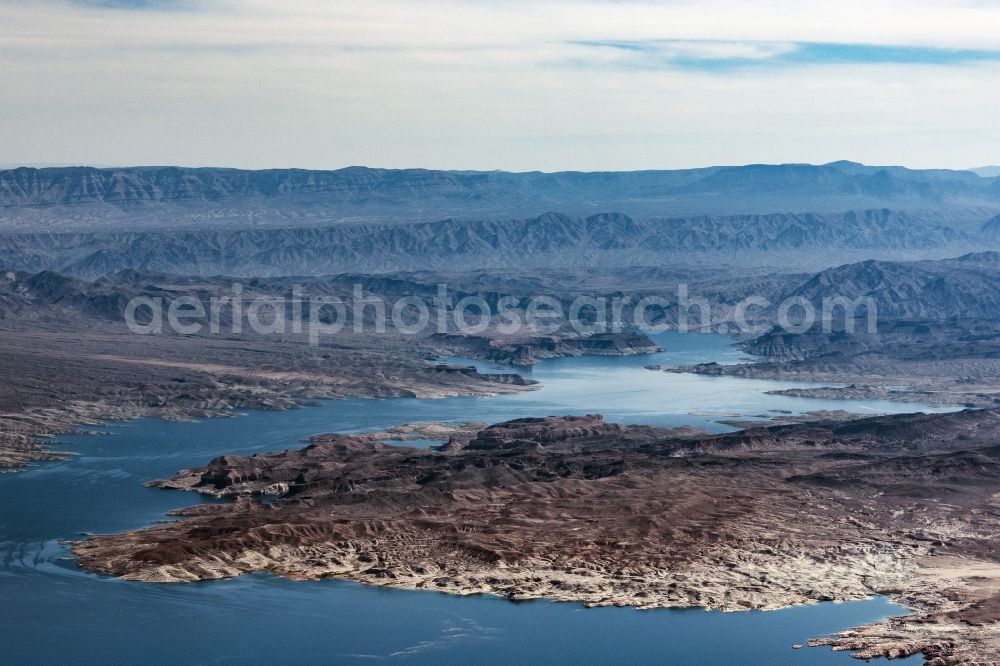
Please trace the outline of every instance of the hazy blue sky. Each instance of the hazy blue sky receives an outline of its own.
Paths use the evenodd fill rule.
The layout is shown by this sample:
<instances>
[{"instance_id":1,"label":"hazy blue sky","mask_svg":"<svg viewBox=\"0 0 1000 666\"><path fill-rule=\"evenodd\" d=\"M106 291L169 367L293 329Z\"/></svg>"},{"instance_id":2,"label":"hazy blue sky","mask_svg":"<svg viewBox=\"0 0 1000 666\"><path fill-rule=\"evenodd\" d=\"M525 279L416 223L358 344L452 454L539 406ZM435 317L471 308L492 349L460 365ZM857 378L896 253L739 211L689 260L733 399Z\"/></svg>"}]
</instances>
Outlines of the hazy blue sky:
<instances>
[{"instance_id":1,"label":"hazy blue sky","mask_svg":"<svg viewBox=\"0 0 1000 666\"><path fill-rule=\"evenodd\" d=\"M302 0L295 2L252 0L0 0L0 163L160 164L332 168L353 164L373 166L527 170L664 168L757 162L823 162L841 159L915 166L968 167L1000 162L1000 0L901 0L645 2L622 0L409 0Z\"/></svg>"}]
</instances>

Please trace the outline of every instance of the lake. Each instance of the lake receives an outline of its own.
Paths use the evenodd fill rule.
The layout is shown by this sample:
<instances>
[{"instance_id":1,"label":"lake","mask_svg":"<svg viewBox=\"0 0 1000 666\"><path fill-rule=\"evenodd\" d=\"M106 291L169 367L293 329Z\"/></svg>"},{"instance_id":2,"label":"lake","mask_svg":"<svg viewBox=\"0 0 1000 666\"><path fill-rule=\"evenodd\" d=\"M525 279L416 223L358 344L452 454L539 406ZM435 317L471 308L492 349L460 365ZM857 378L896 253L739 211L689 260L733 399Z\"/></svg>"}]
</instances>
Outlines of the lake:
<instances>
[{"instance_id":1,"label":"lake","mask_svg":"<svg viewBox=\"0 0 1000 666\"><path fill-rule=\"evenodd\" d=\"M907 611L882 599L814 605L769 612L724 613L686 610L585 609L576 604L544 602L512 603L495 597L455 597L432 592L383 589L334 580L302 582L264 575L186 585L154 585L122 581L79 571L62 541L82 534L119 532L167 519L166 511L204 501L196 495L142 487L142 482L201 464L222 453L248 453L299 446L309 434L377 429L412 421L497 421L525 416L598 413L613 421L667 425L693 425L723 432L717 418L750 417L776 410L842 409L865 413L943 410L881 401L831 401L766 395L764 391L803 384L663 373L643 369L643 365L736 361L743 356L722 336L672 333L655 337L665 352L637 357L583 357L547 361L528 372L543 388L519 395L482 398L343 400L286 412L252 412L237 418L184 423L148 419L106 426L109 436L62 436L55 448L79 453L70 460L36 465L23 472L0 475L0 623L7 663L226 663L230 662L307 663L399 661L407 663L600 662L648 662L686 664L852 664L849 656L824 649L790 650L791 644Z\"/></svg>"}]
</instances>

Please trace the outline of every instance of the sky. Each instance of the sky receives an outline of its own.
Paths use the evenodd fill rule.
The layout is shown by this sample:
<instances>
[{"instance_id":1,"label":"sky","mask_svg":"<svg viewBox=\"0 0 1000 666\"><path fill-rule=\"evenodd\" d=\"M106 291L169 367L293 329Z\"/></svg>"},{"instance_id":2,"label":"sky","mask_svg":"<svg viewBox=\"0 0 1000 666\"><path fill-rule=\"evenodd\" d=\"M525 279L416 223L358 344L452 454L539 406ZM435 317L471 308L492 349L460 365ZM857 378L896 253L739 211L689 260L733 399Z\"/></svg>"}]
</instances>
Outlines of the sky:
<instances>
[{"instance_id":1,"label":"sky","mask_svg":"<svg viewBox=\"0 0 1000 666\"><path fill-rule=\"evenodd\" d=\"M335 168L351 165L521 171L666 169L724 164L854 161L915 167L965 168L1000 163L1000 0L841 0L826 2L771 0L648 1L630 0L285 0L0 0L0 163Z\"/></svg>"}]
</instances>

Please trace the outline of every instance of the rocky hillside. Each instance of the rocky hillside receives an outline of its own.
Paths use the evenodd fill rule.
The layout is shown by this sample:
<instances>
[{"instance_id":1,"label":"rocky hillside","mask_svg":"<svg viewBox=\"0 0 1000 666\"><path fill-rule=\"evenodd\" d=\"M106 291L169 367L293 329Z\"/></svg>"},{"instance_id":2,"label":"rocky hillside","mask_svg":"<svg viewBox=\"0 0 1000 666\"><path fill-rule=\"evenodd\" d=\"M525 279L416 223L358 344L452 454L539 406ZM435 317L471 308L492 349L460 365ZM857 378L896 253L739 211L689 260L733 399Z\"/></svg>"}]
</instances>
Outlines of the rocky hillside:
<instances>
[{"instance_id":1,"label":"rocky hillside","mask_svg":"<svg viewBox=\"0 0 1000 666\"><path fill-rule=\"evenodd\" d=\"M836 295L852 298L872 298L880 316L896 319L929 319L938 320L956 317L991 319L1000 316L1000 252L988 251L964 255L956 259L913 262L866 261L842 266L822 271L785 296L803 297L819 306L824 297Z\"/></svg>"},{"instance_id":2,"label":"rocky hillside","mask_svg":"<svg viewBox=\"0 0 1000 666\"><path fill-rule=\"evenodd\" d=\"M688 265L753 264L812 269L867 257L905 258L956 255L980 243L974 234L955 228L941 212L906 213L881 209L822 214L818 213L650 218L635 218L618 212L579 217L553 213L524 219L500 221L454 219L406 224L354 223L320 227L0 234L0 265L31 271L51 270L91 279L126 269L135 269L197 275L227 274L241 276L318 275L351 272L372 273L432 269L458 270L608 267Z\"/></svg>"},{"instance_id":3,"label":"rocky hillside","mask_svg":"<svg viewBox=\"0 0 1000 666\"><path fill-rule=\"evenodd\" d=\"M1000 353L1000 252L988 251L945 260L909 262L866 261L821 271L798 286L786 290L781 298L803 298L812 304L817 313L822 312L824 299L841 296L871 303L877 315L877 330L866 331L868 305L860 306L854 312L859 318L854 332L845 331L843 310L834 310L832 330L823 332L819 324L803 334L795 334L776 328L745 345L747 351L773 357L804 358L835 354L846 356L873 351L889 353L898 358L935 358L944 355L982 357L992 357Z\"/></svg>"}]
</instances>

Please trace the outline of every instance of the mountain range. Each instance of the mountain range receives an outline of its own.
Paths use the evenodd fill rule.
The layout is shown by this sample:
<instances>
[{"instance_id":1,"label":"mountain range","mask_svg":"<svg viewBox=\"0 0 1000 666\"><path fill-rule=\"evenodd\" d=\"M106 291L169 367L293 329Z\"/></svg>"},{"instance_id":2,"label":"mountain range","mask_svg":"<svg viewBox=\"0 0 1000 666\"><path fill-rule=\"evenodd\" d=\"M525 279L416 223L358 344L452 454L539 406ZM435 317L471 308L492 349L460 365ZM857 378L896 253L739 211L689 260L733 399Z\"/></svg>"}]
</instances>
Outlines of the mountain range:
<instances>
[{"instance_id":1,"label":"mountain range","mask_svg":"<svg viewBox=\"0 0 1000 666\"><path fill-rule=\"evenodd\" d=\"M269 276L437 270L520 269L681 265L752 264L810 268L824 267L836 259L941 257L979 247L986 231L969 232L949 224L950 219L938 213L900 213L882 209L841 213L708 216L641 220L617 212L578 218L555 212L516 221L450 220L406 224L362 223L312 227L0 234L0 266L35 272L51 270L90 279L129 268L195 275Z\"/></svg>"},{"instance_id":2,"label":"mountain range","mask_svg":"<svg viewBox=\"0 0 1000 666\"><path fill-rule=\"evenodd\" d=\"M844 161L822 165L794 164L717 167L668 171L527 173L377 169L354 167L331 171L280 169L253 171L213 168L148 167L98 169L89 167L23 168L0 171L0 231L48 231L112 229L197 228L324 225L347 222L416 222L449 218L498 220L536 216L550 210L583 217L611 210L641 218L788 212L839 212L858 209L934 210L989 209L1000 213L1000 177L985 178L968 171L912 170L901 167L875 167Z\"/></svg>"},{"instance_id":3,"label":"mountain range","mask_svg":"<svg viewBox=\"0 0 1000 666\"><path fill-rule=\"evenodd\" d=\"M995 246L1000 239L1000 179L962 171L874 167L846 161L820 165L796 164L719 167L670 171L527 173L374 169L354 167L332 171L147 167L102 169L85 167L0 170L0 266L35 272L50 270L90 279L127 269L203 275L269 276L417 270L534 269L544 268L727 265L813 270L869 258L888 260L935 259Z\"/></svg>"}]
</instances>

